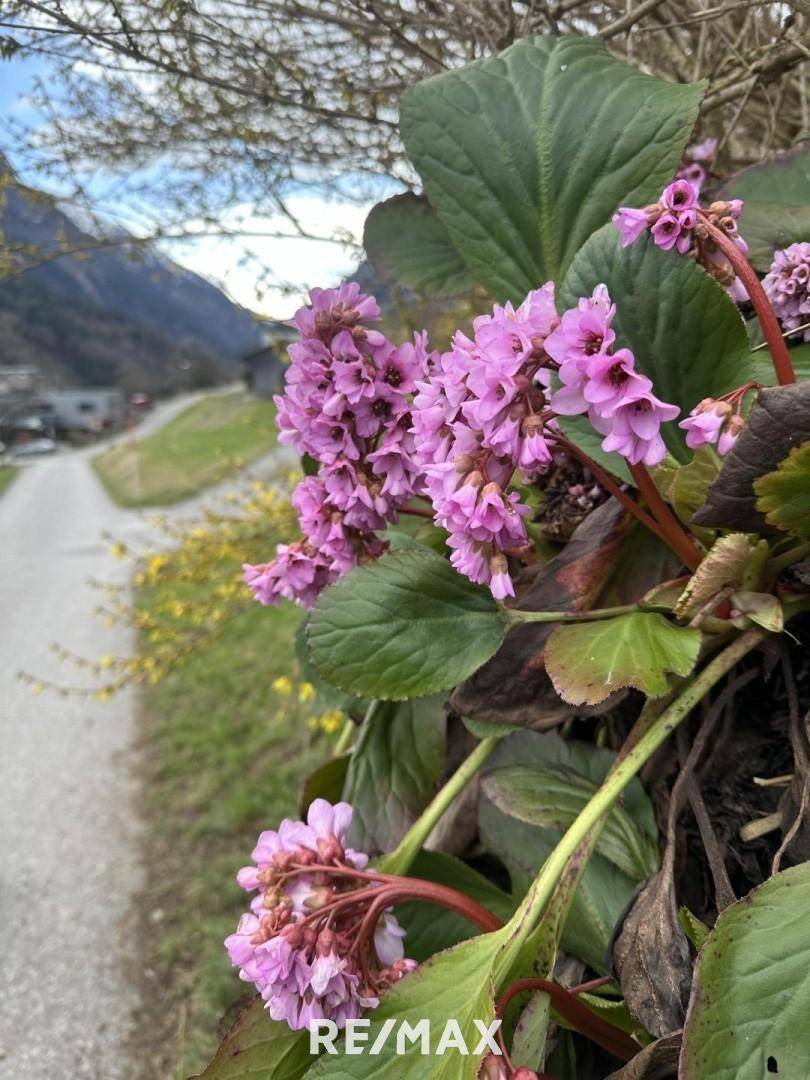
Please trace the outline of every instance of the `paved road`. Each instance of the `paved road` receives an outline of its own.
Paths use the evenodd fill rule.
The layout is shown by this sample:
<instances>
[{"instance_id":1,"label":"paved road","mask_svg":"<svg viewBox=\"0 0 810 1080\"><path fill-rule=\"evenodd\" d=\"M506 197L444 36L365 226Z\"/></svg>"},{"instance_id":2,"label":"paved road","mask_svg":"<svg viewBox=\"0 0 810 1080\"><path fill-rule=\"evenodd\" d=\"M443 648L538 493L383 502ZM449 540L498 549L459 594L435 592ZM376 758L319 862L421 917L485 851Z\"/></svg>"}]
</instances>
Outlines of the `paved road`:
<instances>
[{"instance_id":1,"label":"paved road","mask_svg":"<svg viewBox=\"0 0 810 1080\"><path fill-rule=\"evenodd\" d=\"M100 535L107 529L128 542L148 537L140 515L113 507L89 466L87 452L61 454L26 468L0 501L0 913L0 1080L127 1080L130 1074L120 1056L136 1003L130 967L133 962L132 903L141 883L134 760L136 732L134 699L127 691L105 703L82 697L35 696L15 675L20 669L37 675L56 670L49 643L61 642L82 655L125 654L135 646L129 630L108 628L94 613L100 597L86 582L89 577L126 583L128 566L113 559ZM81 672L69 665L57 669L56 682L81 685ZM148 428L169 420L187 401L165 404Z\"/></svg>"}]
</instances>

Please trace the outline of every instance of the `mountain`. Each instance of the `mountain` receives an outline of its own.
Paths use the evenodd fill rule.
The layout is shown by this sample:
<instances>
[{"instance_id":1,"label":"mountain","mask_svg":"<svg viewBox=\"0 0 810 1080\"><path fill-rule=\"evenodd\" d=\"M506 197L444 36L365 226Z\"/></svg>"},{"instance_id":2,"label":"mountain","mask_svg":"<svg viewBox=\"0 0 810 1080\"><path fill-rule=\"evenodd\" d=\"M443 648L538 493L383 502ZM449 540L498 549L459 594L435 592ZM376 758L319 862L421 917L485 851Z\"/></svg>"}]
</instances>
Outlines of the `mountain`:
<instances>
[{"instance_id":1,"label":"mountain","mask_svg":"<svg viewBox=\"0 0 810 1080\"><path fill-rule=\"evenodd\" d=\"M17 251L22 246L46 253L66 247L92 249L80 255L45 260L16 276L0 282L0 363L37 362L51 378L78 385L119 384L128 389L162 391L193 382L222 380L237 375L239 356L260 346L263 335L251 314L231 301L211 283L177 265L152 248L118 244L98 247L99 231L83 228L50 198L13 180L0 188L0 242Z\"/></svg>"}]
</instances>

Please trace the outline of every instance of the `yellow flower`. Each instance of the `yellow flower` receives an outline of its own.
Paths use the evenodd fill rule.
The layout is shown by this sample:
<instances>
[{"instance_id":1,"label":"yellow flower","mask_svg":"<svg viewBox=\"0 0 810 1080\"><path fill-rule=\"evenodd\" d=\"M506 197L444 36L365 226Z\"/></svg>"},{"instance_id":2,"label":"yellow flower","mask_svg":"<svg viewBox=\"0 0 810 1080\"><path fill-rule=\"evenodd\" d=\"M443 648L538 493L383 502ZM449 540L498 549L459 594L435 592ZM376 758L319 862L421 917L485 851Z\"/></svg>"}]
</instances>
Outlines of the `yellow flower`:
<instances>
[{"instance_id":1,"label":"yellow flower","mask_svg":"<svg viewBox=\"0 0 810 1080\"><path fill-rule=\"evenodd\" d=\"M298 690L298 702L304 704L314 699L316 695L315 687L310 683L305 681L300 684Z\"/></svg>"},{"instance_id":2,"label":"yellow flower","mask_svg":"<svg viewBox=\"0 0 810 1080\"><path fill-rule=\"evenodd\" d=\"M272 689L283 696L289 696L292 692L293 686L292 682L288 676L278 676L271 684Z\"/></svg>"}]
</instances>

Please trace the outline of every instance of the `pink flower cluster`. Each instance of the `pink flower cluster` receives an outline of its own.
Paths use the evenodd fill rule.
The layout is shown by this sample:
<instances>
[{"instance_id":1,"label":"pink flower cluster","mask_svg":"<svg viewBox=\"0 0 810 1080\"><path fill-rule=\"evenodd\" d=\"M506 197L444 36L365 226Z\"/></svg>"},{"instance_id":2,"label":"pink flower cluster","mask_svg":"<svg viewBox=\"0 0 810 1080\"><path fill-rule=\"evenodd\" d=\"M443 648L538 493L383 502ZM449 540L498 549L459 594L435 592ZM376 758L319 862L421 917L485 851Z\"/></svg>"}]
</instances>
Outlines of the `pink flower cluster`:
<instances>
[{"instance_id":1,"label":"pink flower cluster","mask_svg":"<svg viewBox=\"0 0 810 1080\"><path fill-rule=\"evenodd\" d=\"M603 436L602 447L606 452L618 452L632 464L656 465L665 457L666 449L660 433L661 424L676 418L679 409L660 400L654 394L651 379L635 370L635 359L630 349L622 348L614 351L615 333L610 327L616 311L605 285L598 285L590 298L580 298L577 307L564 312L557 329L546 340L545 349L559 366L558 373L561 386L551 397L551 405L556 414L571 415L586 413L592 426Z\"/></svg>"},{"instance_id":2,"label":"pink flower cluster","mask_svg":"<svg viewBox=\"0 0 810 1080\"><path fill-rule=\"evenodd\" d=\"M475 318L472 339L458 330L449 351L430 360L424 380L418 382L412 412L414 433L426 491L434 507L437 523L448 531L452 565L476 583L488 583L496 599L515 595L504 552L527 545L524 518L531 512L516 493L505 490L516 469L527 480L547 470L553 459L547 436L548 409L544 411L551 374L545 342L558 322L552 282L530 293L516 311L511 304L495 307L492 314Z\"/></svg>"},{"instance_id":3,"label":"pink flower cluster","mask_svg":"<svg viewBox=\"0 0 810 1080\"><path fill-rule=\"evenodd\" d=\"M419 485L410 416L410 396L426 361L426 334L418 335L413 343L396 347L381 334L363 324L380 318L376 300L362 294L354 282L330 290L312 289L309 304L298 311L293 320L303 339L289 347L291 363L286 375L284 394L276 397L280 441L313 458L319 466L317 475L306 478L293 497L303 536L301 542L280 546L270 563L244 566L245 580L261 603L275 604L281 596L310 608L321 590L364 559L378 557L387 545L375 534L397 519L397 511L413 496Z\"/></svg>"},{"instance_id":4,"label":"pink flower cluster","mask_svg":"<svg viewBox=\"0 0 810 1080\"><path fill-rule=\"evenodd\" d=\"M741 411L741 403L746 393L758 384L748 383L720 399L708 398L701 401L679 425L687 433L686 440L687 446L694 449L704 445L715 444L719 455L725 455L732 450L744 427L744 421Z\"/></svg>"},{"instance_id":5,"label":"pink flower cluster","mask_svg":"<svg viewBox=\"0 0 810 1080\"><path fill-rule=\"evenodd\" d=\"M688 147L684 154L682 162L677 174L677 179L687 180L699 193L709 177L711 168L714 164L717 154L717 139L709 137L701 142Z\"/></svg>"},{"instance_id":6,"label":"pink flower cluster","mask_svg":"<svg viewBox=\"0 0 810 1080\"><path fill-rule=\"evenodd\" d=\"M785 330L795 330L810 322L810 242L799 242L776 252L769 271L763 280L762 285L773 307ZM810 341L810 327L804 327L803 341Z\"/></svg>"},{"instance_id":7,"label":"pink flower cluster","mask_svg":"<svg viewBox=\"0 0 810 1080\"><path fill-rule=\"evenodd\" d=\"M665 250L673 249L694 259L726 288L732 298L739 302L747 300L747 293L724 254L715 247L702 220L707 219L726 233L743 254L747 252L748 246L738 232L737 223L744 206L740 199L712 203L709 207L701 208L699 204L699 188L685 179L677 179L665 188L657 202L642 209L620 207L612 220L620 235L622 246L627 246L635 242L644 232L649 231L655 244Z\"/></svg>"},{"instance_id":8,"label":"pink flower cluster","mask_svg":"<svg viewBox=\"0 0 810 1080\"><path fill-rule=\"evenodd\" d=\"M623 454L632 463L656 464L666 453L659 426L677 415L678 409L655 398L649 378L636 372L633 354L627 349L612 350L616 335L610 326L616 310L603 284L561 317L557 315L552 282L529 294L517 310L507 304L475 320L473 339L457 331L450 351L431 362L427 379L418 383L412 411L419 460L438 523L448 531L452 565L475 582L488 583L496 599L515 595L505 555L527 544L525 521L531 510L506 488L517 470L526 482L545 472L552 463L559 434L554 417L584 413L603 436L603 449ZM560 386L552 391L556 371Z\"/></svg>"},{"instance_id":9,"label":"pink flower cluster","mask_svg":"<svg viewBox=\"0 0 810 1080\"><path fill-rule=\"evenodd\" d=\"M263 831L252 854L255 865L243 868L236 877L242 889L257 893L235 931L224 944L242 979L255 985L273 1019L286 1022L293 1030L306 1028L311 1020L330 1019L343 1028L347 1019L360 1017L365 1009L377 1007L379 994L416 966L415 962L404 959L403 940L405 933L389 910L376 917L371 947L364 955L351 931L358 912L342 901L352 898L351 870L363 870L369 857L344 847L345 836L352 819L352 808L344 802L333 806L320 798L311 804L306 822L284 820L277 831Z\"/></svg>"}]
</instances>

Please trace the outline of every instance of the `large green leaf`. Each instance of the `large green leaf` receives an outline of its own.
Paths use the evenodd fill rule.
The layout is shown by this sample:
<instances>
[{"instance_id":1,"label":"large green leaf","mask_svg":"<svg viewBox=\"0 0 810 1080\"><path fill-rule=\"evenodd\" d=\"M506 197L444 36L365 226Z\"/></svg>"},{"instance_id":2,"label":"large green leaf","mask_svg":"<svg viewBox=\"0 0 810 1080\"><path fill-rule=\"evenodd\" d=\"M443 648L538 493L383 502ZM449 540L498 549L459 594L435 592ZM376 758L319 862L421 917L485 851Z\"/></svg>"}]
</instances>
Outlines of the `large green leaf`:
<instances>
[{"instance_id":1,"label":"large green leaf","mask_svg":"<svg viewBox=\"0 0 810 1080\"><path fill-rule=\"evenodd\" d=\"M349 835L351 846L371 853L392 850L431 799L443 773L445 758L446 717L442 699L433 697L402 702L378 702L367 716L350 760L343 796L355 808Z\"/></svg>"},{"instance_id":2,"label":"large green leaf","mask_svg":"<svg viewBox=\"0 0 810 1080\"><path fill-rule=\"evenodd\" d=\"M776 384L776 376L769 352L765 350L759 350L754 355L754 371L756 380L766 386L772 386ZM810 380L810 342L790 348L789 353L792 365L798 380Z\"/></svg>"},{"instance_id":3,"label":"large green leaf","mask_svg":"<svg viewBox=\"0 0 810 1080\"><path fill-rule=\"evenodd\" d=\"M671 84L643 74L616 59L595 38L574 37L522 39L501 54L424 81L406 93L401 106L400 125L406 148L424 183L427 194L470 271L498 299L518 300L548 278L559 278L588 235L607 221L620 204L639 206L654 200L674 173L696 118L703 86Z\"/></svg>"},{"instance_id":4,"label":"large green leaf","mask_svg":"<svg viewBox=\"0 0 810 1080\"><path fill-rule=\"evenodd\" d=\"M625 687L634 687L650 697L664 696L669 688L669 673L687 677L696 663L700 647L700 633L694 629L674 625L661 615L647 612L635 612L614 618L588 623L557 626L547 642L545 653L546 669L556 689L565 700L577 705L596 705L616 690Z\"/></svg>"},{"instance_id":5,"label":"large green leaf","mask_svg":"<svg viewBox=\"0 0 810 1080\"><path fill-rule=\"evenodd\" d=\"M561 947L601 973L608 971L607 950L616 925L631 899L638 883L598 852L591 857L572 899L571 908L565 920L561 941ZM541 829L506 815L487 799L482 798L479 810L479 824L482 842L486 850L500 859L509 871L513 893L518 897L523 895L561 837L561 832L551 829Z\"/></svg>"},{"instance_id":6,"label":"large green leaf","mask_svg":"<svg viewBox=\"0 0 810 1080\"><path fill-rule=\"evenodd\" d=\"M366 220L364 232L364 247L373 266L379 275L433 298L452 297L474 289L475 281L465 266L446 229L426 199L410 193L395 196L374 206Z\"/></svg>"},{"instance_id":7,"label":"large green leaf","mask_svg":"<svg viewBox=\"0 0 810 1080\"><path fill-rule=\"evenodd\" d=\"M723 912L699 954L684 1035L679 1075L684 1080L761 1080L772 1075L796 1080L808 1076L810 1055L810 945L810 864L804 863L777 874Z\"/></svg>"},{"instance_id":8,"label":"large green leaf","mask_svg":"<svg viewBox=\"0 0 810 1080\"><path fill-rule=\"evenodd\" d=\"M566 741L556 734L521 731L510 735L500 743L486 765L479 811L480 830L485 848L503 861L509 870L514 893L522 895L563 834L560 829L532 825L499 809L487 794L491 776L510 773L514 767L533 767L540 771L575 777L596 787L603 782L615 759L614 752L576 740ZM570 911L565 919L561 947L601 972L605 971L608 946L615 927L631 898L642 873L627 874L598 850L590 859L574 894ZM640 832L642 847L652 854L657 842L657 829L652 805L640 782L635 779L623 793L620 805Z\"/></svg>"},{"instance_id":9,"label":"large green leaf","mask_svg":"<svg viewBox=\"0 0 810 1080\"><path fill-rule=\"evenodd\" d=\"M622 249L616 229L610 224L592 236L575 257L560 290L559 310L576 305L578 297L589 296L597 284L606 283L617 308L614 324L618 344L632 349L638 368L653 380L656 395L665 401L679 406L685 416L703 397L717 397L752 378L753 366L744 325L737 308L722 288L693 261L659 248L645 236L627 248ZM669 450L681 462L692 460L685 445L685 433L674 422L665 424L662 432Z\"/></svg>"},{"instance_id":10,"label":"large green leaf","mask_svg":"<svg viewBox=\"0 0 810 1080\"><path fill-rule=\"evenodd\" d=\"M273 1021L267 1013L263 1000L257 997L240 1015L224 1037L213 1059L199 1076L198 1080L244 1080L249 1077L264 1080L301 1080L313 1061L309 1051L309 1037L306 1032L292 1031L285 1023Z\"/></svg>"},{"instance_id":11,"label":"large green leaf","mask_svg":"<svg viewBox=\"0 0 810 1080\"><path fill-rule=\"evenodd\" d=\"M766 515L768 523L801 539L810 539L810 440L801 446L795 447L785 459L779 463L776 470L757 479L753 485L757 496L757 509Z\"/></svg>"},{"instance_id":12,"label":"large green leaf","mask_svg":"<svg viewBox=\"0 0 810 1080\"><path fill-rule=\"evenodd\" d=\"M509 936L505 931L478 936L434 957L414 972L406 976L384 995L378 1008L371 1013L366 1049L373 1044L386 1020L395 1020L396 1026L379 1054L325 1055L307 1072L308 1080L407 1080L475 1080L481 1057L472 1053L481 1036L473 1021L478 1020L487 1026L494 1017L491 971L497 956ZM413 1028L423 1019L430 1022L429 1054L421 1055L419 1041L404 1044L405 1054L395 1054L397 1030L406 1022ZM469 1056L451 1048L442 1055L435 1054L446 1023L450 1018L455 1020L470 1051Z\"/></svg>"},{"instance_id":13,"label":"large green leaf","mask_svg":"<svg viewBox=\"0 0 810 1080\"><path fill-rule=\"evenodd\" d=\"M769 268L775 249L785 247L796 241L810 241L810 146L805 144L758 164L751 166L728 178L716 194L723 198L742 198L745 204L740 223L741 231L749 246L749 257L758 269L765 271Z\"/></svg>"},{"instance_id":14,"label":"large green leaf","mask_svg":"<svg viewBox=\"0 0 810 1080\"><path fill-rule=\"evenodd\" d=\"M484 792L491 802L510 817L541 828L551 828L564 833L598 790L599 784L579 775L573 770L558 766L553 770L517 765L490 771L482 782ZM626 874L639 880L651 875L659 868L658 846L651 842L626 810L617 805L610 813L597 843L597 850Z\"/></svg>"},{"instance_id":15,"label":"large green leaf","mask_svg":"<svg viewBox=\"0 0 810 1080\"><path fill-rule=\"evenodd\" d=\"M405 947L406 955L421 962L440 951L478 934L478 929L461 916L445 908L420 902L399 905L396 910L397 919L406 931ZM503 891L464 862L447 854L425 850L420 852L409 869L409 875L451 887L472 898L506 922L513 915L518 900Z\"/></svg>"},{"instance_id":16,"label":"large green leaf","mask_svg":"<svg viewBox=\"0 0 810 1080\"><path fill-rule=\"evenodd\" d=\"M394 700L427 695L451 687L467 677L495 653L505 634L505 619L488 590L470 583L439 555L417 549L395 552L353 570L321 594L309 619L307 633L311 659L316 669L331 684L359 695Z\"/></svg>"}]
</instances>

